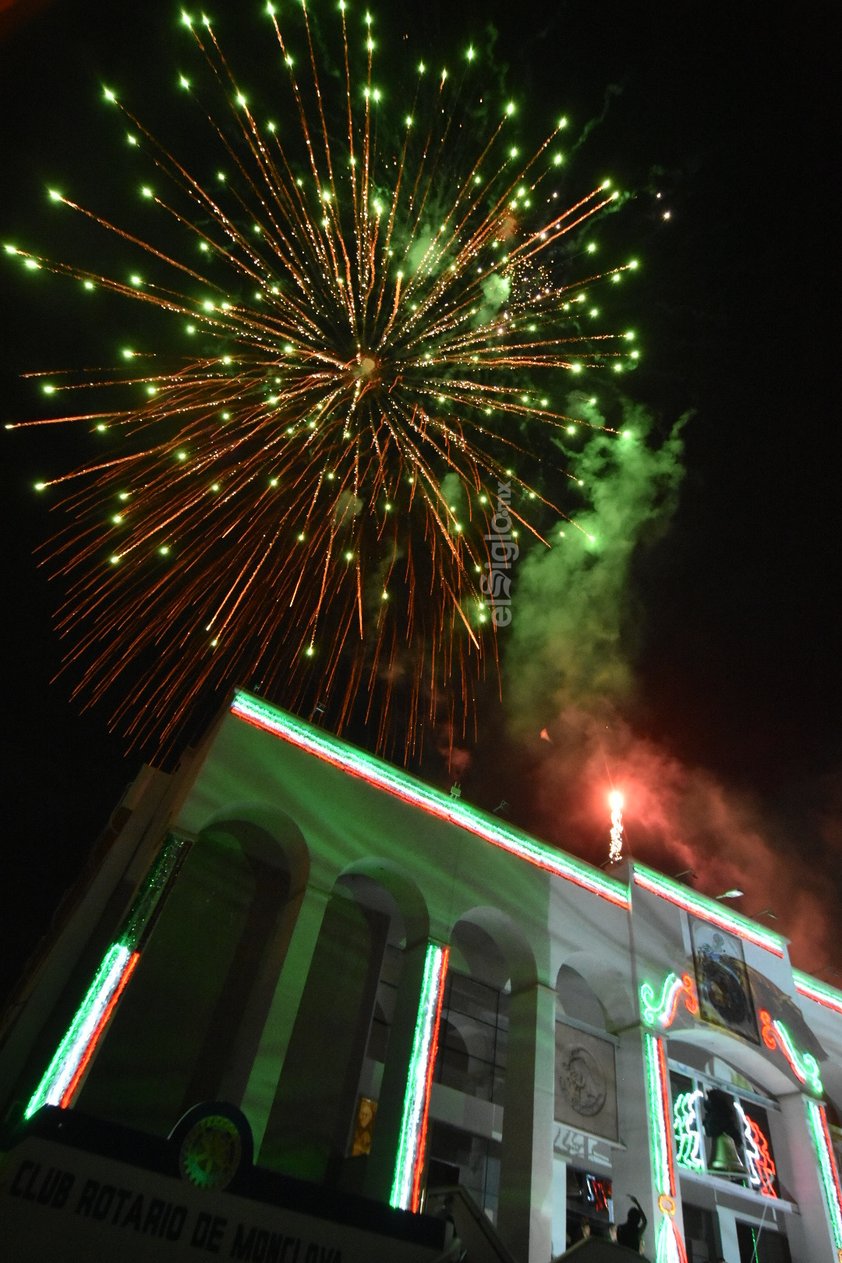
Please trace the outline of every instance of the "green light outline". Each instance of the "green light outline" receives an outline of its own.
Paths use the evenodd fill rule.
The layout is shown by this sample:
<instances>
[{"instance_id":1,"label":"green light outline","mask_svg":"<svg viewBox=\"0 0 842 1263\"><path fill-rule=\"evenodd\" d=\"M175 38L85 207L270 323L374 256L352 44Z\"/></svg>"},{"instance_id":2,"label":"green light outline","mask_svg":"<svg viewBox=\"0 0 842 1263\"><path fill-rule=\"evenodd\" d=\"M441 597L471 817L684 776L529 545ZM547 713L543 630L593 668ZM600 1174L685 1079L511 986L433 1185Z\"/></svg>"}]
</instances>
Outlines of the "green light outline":
<instances>
[{"instance_id":1,"label":"green light outline","mask_svg":"<svg viewBox=\"0 0 842 1263\"><path fill-rule=\"evenodd\" d=\"M229 713L246 722L251 722L370 783L511 853L562 878L573 882L624 909L629 907L628 889L625 884L564 853L537 842L528 835L421 782L404 771L315 728L245 691L236 689Z\"/></svg>"},{"instance_id":2,"label":"green light outline","mask_svg":"<svg viewBox=\"0 0 842 1263\"><path fill-rule=\"evenodd\" d=\"M395 1167L389 1202L392 1207L399 1209L410 1209L415 1165L418 1154L419 1130L422 1120L433 1023L438 1003L440 974L444 948L432 943L426 949L421 990L411 1053L409 1062Z\"/></svg>"},{"instance_id":3,"label":"green light outline","mask_svg":"<svg viewBox=\"0 0 842 1263\"><path fill-rule=\"evenodd\" d=\"M635 862L633 873L634 883L676 903L687 911L779 956L784 956L787 940L773 931L752 921L747 917L735 911L725 911L718 900L698 893L642 864Z\"/></svg>"},{"instance_id":4,"label":"green light outline","mask_svg":"<svg viewBox=\"0 0 842 1263\"><path fill-rule=\"evenodd\" d=\"M811 1053L799 1050L795 1044L789 1031L785 1024L776 1019L771 1024L779 1040L786 1058L790 1063L796 1076L815 1095L819 1097L823 1096L824 1090L819 1064L816 1059Z\"/></svg>"},{"instance_id":5,"label":"green light outline","mask_svg":"<svg viewBox=\"0 0 842 1263\"><path fill-rule=\"evenodd\" d=\"M662 1098L659 1059L659 1037L649 1032L643 1032L644 1058L647 1095L647 1110L652 1148L652 1171L656 1188L659 1195L663 1193L673 1196L674 1192L670 1184L668 1156L666 1152L667 1139L661 1107Z\"/></svg>"},{"instance_id":6,"label":"green light outline","mask_svg":"<svg viewBox=\"0 0 842 1263\"><path fill-rule=\"evenodd\" d=\"M832 1151L828 1152L826 1137L822 1120L825 1116L824 1107L816 1101L804 1098L805 1109L819 1168L827 1212L836 1249L842 1249L842 1206L840 1206L837 1180L834 1176L835 1160Z\"/></svg>"},{"instance_id":7,"label":"green light outline","mask_svg":"<svg viewBox=\"0 0 842 1263\"><path fill-rule=\"evenodd\" d=\"M121 935L108 949L86 993L25 1110L23 1116L26 1121L44 1104L59 1104L65 1088L70 1082L85 1053L98 1023L118 985L127 963L153 919L167 885L172 877L185 845L184 840L172 834L168 834L129 909ZM118 969L115 962L121 961Z\"/></svg>"},{"instance_id":8,"label":"green light outline","mask_svg":"<svg viewBox=\"0 0 842 1263\"><path fill-rule=\"evenodd\" d=\"M676 983L680 984L679 989L683 989L683 978L672 971L666 975L657 1002L655 1000L655 990L651 983L645 981L641 984L639 989L641 1008L641 1018L644 1024L651 1027L663 1027L669 1010L675 997L673 989Z\"/></svg>"},{"instance_id":9,"label":"green light outline","mask_svg":"<svg viewBox=\"0 0 842 1263\"><path fill-rule=\"evenodd\" d=\"M704 1094L698 1087L690 1091L681 1091L676 1097L673 1104L673 1131L676 1147L676 1163L686 1169L704 1173L706 1168L702 1153L702 1138L699 1128L697 1102Z\"/></svg>"},{"instance_id":10,"label":"green light outline","mask_svg":"<svg viewBox=\"0 0 842 1263\"><path fill-rule=\"evenodd\" d=\"M793 969L793 977L797 992L812 1002L821 1004L842 1015L842 992L826 983L798 970Z\"/></svg>"},{"instance_id":11,"label":"green light outline","mask_svg":"<svg viewBox=\"0 0 842 1263\"><path fill-rule=\"evenodd\" d=\"M109 947L78 1009L24 1112L24 1119L28 1119L44 1104L57 1104L71 1079L96 1025L117 985L131 955L130 949L119 941Z\"/></svg>"}]
</instances>

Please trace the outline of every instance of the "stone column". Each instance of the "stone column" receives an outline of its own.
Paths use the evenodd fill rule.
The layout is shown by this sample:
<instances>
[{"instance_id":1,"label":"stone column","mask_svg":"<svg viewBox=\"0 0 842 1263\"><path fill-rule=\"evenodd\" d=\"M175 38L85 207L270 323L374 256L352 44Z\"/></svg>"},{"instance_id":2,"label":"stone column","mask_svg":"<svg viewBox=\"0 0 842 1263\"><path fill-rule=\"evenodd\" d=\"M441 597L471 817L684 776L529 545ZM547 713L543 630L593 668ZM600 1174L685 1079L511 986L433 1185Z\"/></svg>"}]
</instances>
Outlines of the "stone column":
<instances>
[{"instance_id":1,"label":"stone column","mask_svg":"<svg viewBox=\"0 0 842 1263\"><path fill-rule=\"evenodd\" d=\"M651 1258L657 1257L657 1245L662 1236L683 1238L683 1224L677 1179L671 1117L671 1096L666 1068L666 1040L639 1025L621 1032L617 1055L617 1080L619 1137L623 1148L614 1152L612 1180L615 1223L622 1224L634 1204L629 1198L633 1194L640 1202L648 1222L644 1237L644 1253ZM652 1074L648 1064L646 1040L652 1053ZM666 1093L666 1102L661 1099L661 1087ZM663 1052L663 1061L656 1055Z\"/></svg>"},{"instance_id":2,"label":"stone column","mask_svg":"<svg viewBox=\"0 0 842 1263\"><path fill-rule=\"evenodd\" d=\"M285 957L278 976L274 993L242 1100L242 1108L253 1129L256 1161L261 1148L271 1108L288 1048L293 1027L305 986L330 893L310 884L300 895L296 922Z\"/></svg>"},{"instance_id":3,"label":"stone column","mask_svg":"<svg viewBox=\"0 0 842 1263\"><path fill-rule=\"evenodd\" d=\"M551 1254L555 1061L555 1024L556 996L554 988L538 982L511 994L505 1089L498 1225L499 1234L516 1257L530 1263L546 1263Z\"/></svg>"},{"instance_id":4,"label":"stone column","mask_svg":"<svg viewBox=\"0 0 842 1263\"><path fill-rule=\"evenodd\" d=\"M780 1116L770 1115L774 1156L780 1181L796 1200L801 1214L787 1216L787 1229L793 1256L813 1260L836 1260L839 1243L835 1240L812 1130L809 1124L807 1110L811 1098L801 1092L779 1098Z\"/></svg>"},{"instance_id":5,"label":"stone column","mask_svg":"<svg viewBox=\"0 0 842 1263\"><path fill-rule=\"evenodd\" d=\"M261 1162L269 1167L315 1183L337 1184L342 1177L355 1110L357 1089L386 942L388 920L366 908L342 890L335 890L327 904L288 1042L288 1046L261 1147Z\"/></svg>"}]
</instances>

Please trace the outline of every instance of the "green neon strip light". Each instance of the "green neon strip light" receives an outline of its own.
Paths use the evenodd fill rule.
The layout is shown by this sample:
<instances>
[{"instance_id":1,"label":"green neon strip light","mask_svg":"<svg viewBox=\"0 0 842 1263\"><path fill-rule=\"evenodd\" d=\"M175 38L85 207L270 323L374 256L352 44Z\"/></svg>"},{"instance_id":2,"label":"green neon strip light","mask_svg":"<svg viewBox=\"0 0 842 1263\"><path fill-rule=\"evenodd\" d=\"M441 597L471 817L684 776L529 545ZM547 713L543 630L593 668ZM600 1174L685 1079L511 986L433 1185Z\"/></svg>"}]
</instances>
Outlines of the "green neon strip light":
<instances>
[{"instance_id":1,"label":"green neon strip light","mask_svg":"<svg viewBox=\"0 0 842 1263\"><path fill-rule=\"evenodd\" d=\"M658 1193L674 1196L675 1190L671 1174L668 1124L664 1113L665 1085L663 1081L661 1050L658 1038L647 1032L643 1036L643 1043L647 1096L647 1105L652 1155L652 1169L655 1186Z\"/></svg>"},{"instance_id":2,"label":"green neon strip light","mask_svg":"<svg viewBox=\"0 0 842 1263\"><path fill-rule=\"evenodd\" d=\"M73 1076L95 1031L111 997L116 990L131 955L130 949L117 942L109 948L85 996L41 1081L26 1108L23 1118L28 1119L45 1104L58 1104Z\"/></svg>"},{"instance_id":3,"label":"green neon strip light","mask_svg":"<svg viewBox=\"0 0 842 1263\"><path fill-rule=\"evenodd\" d=\"M656 1263L688 1263L686 1251L673 1217L663 1214L656 1231Z\"/></svg>"},{"instance_id":4,"label":"green neon strip light","mask_svg":"<svg viewBox=\"0 0 842 1263\"><path fill-rule=\"evenodd\" d=\"M24 1112L24 1118L28 1119L45 1104L66 1106L80 1079L79 1069L89 1061L96 1042L100 1039L124 984L123 980L131 960L133 970L137 963L138 947L151 925L162 896L176 869L184 849L184 841L168 836L129 910L120 939L109 947L85 996Z\"/></svg>"},{"instance_id":5,"label":"green neon strip light","mask_svg":"<svg viewBox=\"0 0 842 1263\"><path fill-rule=\"evenodd\" d=\"M679 992L683 989L683 981L677 974L670 972L665 979L660 994L656 996L654 988L648 981L640 984L641 1018L647 1026L662 1027L672 1023L668 1020L674 1012Z\"/></svg>"},{"instance_id":6,"label":"green neon strip light","mask_svg":"<svg viewBox=\"0 0 842 1263\"><path fill-rule=\"evenodd\" d=\"M842 1190L837 1166L827 1125L825 1107L816 1102L805 1098L805 1108L810 1132L817 1158L828 1217L835 1248L842 1252Z\"/></svg>"},{"instance_id":7,"label":"green neon strip light","mask_svg":"<svg viewBox=\"0 0 842 1263\"><path fill-rule=\"evenodd\" d=\"M537 842L526 834L486 816L475 809L423 784L404 772L329 735L242 691L237 691L230 708L232 714L253 726L268 732L361 779L437 817L464 829L536 866L574 883L626 910L629 905L628 891L623 884L581 861Z\"/></svg>"},{"instance_id":8,"label":"green neon strip light","mask_svg":"<svg viewBox=\"0 0 842 1263\"><path fill-rule=\"evenodd\" d=\"M407 1079L398 1149L389 1204L395 1208L417 1210L421 1174L423 1169L430 1087L438 1039L438 1031L449 950L429 943L426 953L420 1000Z\"/></svg>"},{"instance_id":9,"label":"green neon strip light","mask_svg":"<svg viewBox=\"0 0 842 1263\"><path fill-rule=\"evenodd\" d=\"M186 849L185 840L169 834L129 910L120 941L133 949L137 948L145 934L149 931L156 911L167 887L173 878Z\"/></svg>"},{"instance_id":10,"label":"green neon strip light","mask_svg":"<svg viewBox=\"0 0 842 1263\"><path fill-rule=\"evenodd\" d=\"M832 1010L837 1013L842 1014L842 993L828 985L797 970L793 970L796 991L807 998L820 1004Z\"/></svg>"},{"instance_id":11,"label":"green neon strip light","mask_svg":"<svg viewBox=\"0 0 842 1263\"><path fill-rule=\"evenodd\" d=\"M655 1230L655 1263L687 1263L686 1249L675 1221L676 1205L676 1181L672 1155L672 1141L666 1061L663 1040L648 1032L643 1032L643 1051L653 1182L655 1186L660 1217Z\"/></svg>"},{"instance_id":12,"label":"green neon strip light","mask_svg":"<svg viewBox=\"0 0 842 1263\"><path fill-rule=\"evenodd\" d=\"M687 972L680 976L673 972L666 975L660 994L656 995L654 987L647 981L642 983L639 990L641 1009L641 1018L644 1024L659 1029L668 1029L674 1021L678 1010L679 1001L683 997L685 1008L694 1016L698 1015L699 1009L694 980Z\"/></svg>"},{"instance_id":13,"label":"green neon strip light","mask_svg":"<svg viewBox=\"0 0 842 1263\"><path fill-rule=\"evenodd\" d=\"M761 1037L766 1047L773 1051L779 1049L789 1065L796 1080L810 1091L814 1096L821 1097L824 1090L819 1066L815 1057L810 1053L797 1048L788 1029L782 1022L772 1019L769 1011L761 1008L758 1012L761 1026Z\"/></svg>"},{"instance_id":14,"label":"green neon strip light","mask_svg":"<svg viewBox=\"0 0 842 1263\"><path fill-rule=\"evenodd\" d=\"M822 1097L824 1090L819 1066L815 1057L808 1052L802 1052L796 1047L786 1026L776 1019L772 1024L782 1052L792 1068L796 1078L817 1096Z\"/></svg>"},{"instance_id":15,"label":"green neon strip light","mask_svg":"<svg viewBox=\"0 0 842 1263\"><path fill-rule=\"evenodd\" d=\"M685 887L642 865L634 864L634 883L664 898L696 916L781 957L785 954L785 939L736 912L725 911L718 901L690 891Z\"/></svg>"},{"instance_id":16,"label":"green neon strip light","mask_svg":"<svg viewBox=\"0 0 842 1263\"><path fill-rule=\"evenodd\" d=\"M702 1147L697 1104L703 1095L701 1088L682 1092L676 1096L673 1111L673 1123L676 1148L676 1160L679 1166L699 1172L704 1172L705 1164L702 1155Z\"/></svg>"}]
</instances>

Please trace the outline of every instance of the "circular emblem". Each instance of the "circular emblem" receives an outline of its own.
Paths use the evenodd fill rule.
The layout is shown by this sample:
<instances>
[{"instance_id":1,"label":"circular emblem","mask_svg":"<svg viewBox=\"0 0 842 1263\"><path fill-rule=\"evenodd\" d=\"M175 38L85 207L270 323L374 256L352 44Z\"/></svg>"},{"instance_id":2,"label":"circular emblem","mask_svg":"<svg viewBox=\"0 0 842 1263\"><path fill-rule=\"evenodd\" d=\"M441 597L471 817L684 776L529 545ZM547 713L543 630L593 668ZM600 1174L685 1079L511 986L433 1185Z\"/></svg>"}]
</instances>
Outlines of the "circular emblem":
<instances>
[{"instance_id":1,"label":"circular emblem","mask_svg":"<svg viewBox=\"0 0 842 1263\"><path fill-rule=\"evenodd\" d=\"M676 1210L676 1205L674 1199L666 1193L661 1193L658 1199L658 1206L662 1213L671 1217L675 1216Z\"/></svg>"},{"instance_id":2,"label":"circular emblem","mask_svg":"<svg viewBox=\"0 0 842 1263\"><path fill-rule=\"evenodd\" d=\"M572 1045L563 1050L559 1075L559 1081L562 1092L575 1112L586 1117L594 1116L601 1111L606 1101L607 1091L605 1077L596 1059L590 1051L583 1046Z\"/></svg>"},{"instance_id":3,"label":"circular emblem","mask_svg":"<svg viewBox=\"0 0 842 1263\"><path fill-rule=\"evenodd\" d=\"M186 1132L179 1147L179 1168L181 1176L199 1187L217 1190L225 1189L235 1177L239 1169L243 1154L243 1147L239 1130L232 1119L220 1114L209 1114L198 1119Z\"/></svg>"},{"instance_id":4,"label":"circular emblem","mask_svg":"<svg viewBox=\"0 0 842 1263\"><path fill-rule=\"evenodd\" d=\"M224 1100L199 1102L188 1109L169 1134L173 1165L182 1177L198 1187L214 1190L226 1190L233 1182L238 1187L249 1178L253 1160L253 1138L248 1120L239 1108Z\"/></svg>"}]
</instances>

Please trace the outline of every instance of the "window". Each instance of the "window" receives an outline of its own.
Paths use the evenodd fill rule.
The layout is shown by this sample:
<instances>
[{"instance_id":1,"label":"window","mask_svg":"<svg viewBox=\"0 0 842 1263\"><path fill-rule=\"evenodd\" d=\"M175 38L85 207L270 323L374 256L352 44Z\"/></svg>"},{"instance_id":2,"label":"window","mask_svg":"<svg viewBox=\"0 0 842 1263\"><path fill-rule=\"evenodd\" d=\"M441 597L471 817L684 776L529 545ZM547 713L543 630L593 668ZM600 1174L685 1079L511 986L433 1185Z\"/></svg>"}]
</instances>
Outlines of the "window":
<instances>
[{"instance_id":1,"label":"window","mask_svg":"<svg viewBox=\"0 0 842 1263\"><path fill-rule=\"evenodd\" d=\"M686 1170L717 1176L772 1198L778 1198L780 1194L770 1136L768 1109L746 1092L735 1092L700 1074L672 1068L670 1074L673 1105L673 1125L678 1165Z\"/></svg>"},{"instance_id":2,"label":"window","mask_svg":"<svg viewBox=\"0 0 842 1263\"><path fill-rule=\"evenodd\" d=\"M737 1221L737 1234L740 1253L740 1263L791 1263L791 1256L785 1236L764 1226L762 1227Z\"/></svg>"},{"instance_id":3,"label":"window","mask_svg":"<svg viewBox=\"0 0 842 1263\"><path fill-rule=\"evenodd\" d=\"M403 956L399 947L388 943L385 948L366 1053L367 1057L377 1062L385 1063L389 1035L393 1020L398 988L403 970Z\"/></svg>"},{"instance_id":4,"label":"window","mask_svg":"<svg viewBox=\"0 0 842 1263\"><path fill-rule=\"evenodd\" d=\"M503 1085L505 1073L509 998L507 993L452 970L447 978L439 1039L439 1047L434 1076L435 1081L472 1096L499 1104L503 1103Z\"/></svg>"},{"instance_id":5,"label":"window","mask_svg":"<svg viewBox=\"0 0 842 1263\"><path fill-rule=\"evenodd\" d=\"M488 1216L492 1223L496 1223L499 1193L500 1159L501 1146L499 1142L467 1132L435 1120L430 1126L429 1137L430 1168L442 1164L458 1171L458 1182Z\"/></svg>"},{"instance_id":6,"label":"window","mask_svg":"<svg viewBox=\"0 0 842 1263\"><path fill-rule=\"evenodd\" d=\"M569 1244L574 1244L585 1235L608 1239L610 1225L613 1219L612 1183L610 1178L581 1170L568 1165L566 1194L567 1214L567 1236Z\"/></svg>"},{"instance_id":7,"label":"window","mask_svg":"<svg viewBox=\"0 0 842 1263\"><path fill-rule=\"evenodd\" d=\"M721 1245L718 1239L718 1221L713 1212L683 1200L682 1209L688 1258L689 1263L711 1263L721 1257Z\"/></svg>"}]
</instances>

